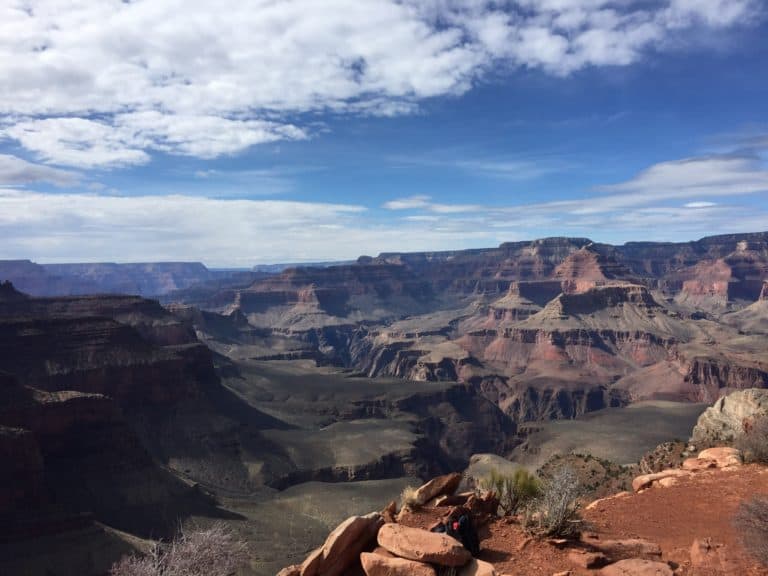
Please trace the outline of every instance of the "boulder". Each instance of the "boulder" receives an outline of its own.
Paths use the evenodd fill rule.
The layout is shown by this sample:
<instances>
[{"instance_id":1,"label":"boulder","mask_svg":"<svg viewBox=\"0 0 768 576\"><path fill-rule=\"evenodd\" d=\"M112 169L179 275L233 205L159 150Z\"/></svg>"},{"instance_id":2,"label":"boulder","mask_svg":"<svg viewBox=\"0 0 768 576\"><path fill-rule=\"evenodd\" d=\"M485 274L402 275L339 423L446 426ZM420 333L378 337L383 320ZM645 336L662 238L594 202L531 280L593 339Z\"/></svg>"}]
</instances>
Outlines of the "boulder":
<instances>
[{"instance_id":1,"label":"boulder","mask_svg":"<svg viewBox=\"0 0 768 576\"><path fill-rule=\"evenodd\" d=\"M497 513L500 503L498 498L494 492L486 491L478 495L473 495L468 498L464 506L477 518L481 518L485 516L492 516Z\"/></svg>"},{"instance_id":2,"label":"boulder","mask_svg":"<svg viewBox=\"0 0 768 576\"><path fill-rule=\"evenodd\" d=\"M379 554L363 552L360 556L360 561L366 576L437 576L434 568L427 564L410 560L400 558L383 556Z\"/></svg>"},{"instance_id":3,"label":"boulder","mask_svg":"<svg viewBox=\"0 0 768 576\"><path fill-rule=\"evenodd\" d=\"M688 476L692 473L686 470L674 469L669 469L660 472L638 476L632 482L632 487L635 492L639 492L652 486L653 483L664 478L673 477L681 477Z\"/></svg>"},{"instance_id":4,"label":"boulder","mask_svg":"<svg viewBox=\"0 0 768 576\"><path fill-rule=\"evenodd\" d=\"M598 573L604 576L673 576L674 573L668 564L662 562L642 559L626 559L605 567Z\"/></svg>"},{"instance_id":5,"label":"boulder","mask_svg":"<svg viewBox=\"0 0 768 576\"><path fill-rule=\"evenodd\" d=\"M768 415L768 389L751 388L734 392L717 400L714 405L703 412L699 418L692 434L692 443L699 445L710 446L730 443L743 432L744 422L762 415Z\"/></svg>"},{"instance_id":6,"label":"boulder","mask_svg":"<svg viewBox=\"0 0 768 576\"><path fill-rule=\"evenodd\" d=\"M349 518L336 527L330 534L321 548L314 551L303 563L301 569L301 576L339 576L347 572L350 567L357 563L360 553L367 548L375 541L376 535L382 523L381 517L377 512L366 516L354 516Z\"/></svg>"},{"instance_id":7,"label":"boulder","mask_svg":"<svg viewBox=\"0 0 768 576\"><path fill-rule=\"evenodd\" d=\"M372 553L391 558L392 558L396 557L390 552L384 548L380 546L377 546L372 552Z\"/></svg>"},{"instance_id":8,"label":"boulder","mask_svg":"<svg viewBox=\"0 0 768 576\"><path fill-rule=\"evenodd\" d=\"M463 493L463 494L446 495L438 496L427 504L436 507L444 507L465 505L468 499L472 494Z\"/></svg>"},{"instance_id":9,"label":"boulder","mask_svg":"<svg viewBox=\"0 0 768 576\"><path fill-rule=\"evenodd\" d=\"M321 576L338 576L345 573L348 568L355 563L362 551L375 541L377 533L383 522L379 514L375 513L365 516L352 516L331 532L323 546L323 561L319 571Z\"/></svg>"},{"instance_id":10,"label":"boulder","mask_svg":"<svg viewBox=\"0 0 768 576\"><path fill-rule=\"evenodd\" d=\"M397 506L397 502L393 500L382 510L381 515L385 523L390 523L395 521L398 513Z\"/></svg>"},{"instance_id":11,"label":"boulder","mask_svg":"<svg viewBox=\"0 0 768 576\"><path fill-rule=\"evenodd\" d=\"M682 464L682 469L692 471L698 471L715 468L717 467L717 463L712 460L696 458L687 458Z\"/></svg>"},{"instance_id":12,"label":"boulder","mask_svg":"<svg viewBox=\"0 0 768 576\"><path fill-rule=\"evenodd\" d=\"M397 524L386 524L378 531L378 544L396 555L406 559L437 564L444 566L462 566L471 560L471 554L455 539L444 534L430 532L422 529L409 527Z\"/></svg>"},{"instance_id":13,"label":"boulder","mask_svg":"<svg viewBox=\"0 0 768 576\"><path fill-rule=\"evenodd\" d=\"M493 565L487 562L473 558L473 559L462 568L459 571L457 576L497 576Z\"/></svg>"},{"instance_id":14,"label":"boulder","mask_svg":"<svg viewBox=\"0 0 768 576\"><path fill-rule=\"evenodd\" d=\"M602 504L609 501L626 497L630 495L631 493L624 491L602 498L593 501L585 507L585 510L591 510L598 507Z\"/></svg>"},{"instance_id":15,"label":"boulder","mask_svg":"<svg viewBox=\"0 0 768 576\"><path fill-rule=\"evenodd\" d=\"M653 484L654 487L667 488L675 485L679 480L675 477L671 476L671 477L662 478Z\"/></svg>"},{"instance_id":16,"label":"boulder","mask_svg":"<svg viewBox=\"0 0 768 576\"><path fill-rule=\"evenodd\" d=\"M424 505L431 500L439 496L448 495L453 495L457 489L463 476L459 473L452 473L436 477L431 480L416 490L414 497L415 502L419 505Z\"/></svg>"},{"instance_id":17,"label":"boulder","mask_svg":"<svg viewBox=\"0 0 768 576\"><path fill-rule=\"evenodd\" d=\"M639 538L615 539L583 538L582 541L585 545L594 550L601 553L611 562L628 559L647 559L652 560L660 558L662 553L661 549L659 545L651 541Z\"/></svg>"},{"instance_id":18,"label":"boulder","mask_svg":"<svg viewBox=\"0 0 768 576\"><path fill-rule=\"evenodd\" d=\"M323 552L322 547L316 549L308 555L301 565L300 570L300 576L317 576L318 574L320 565L323 559Z\"/></svg>"},{"instance_id":19,"label":"boulder","mask_svg":"<svg viewBox=\"0 0 768 576\"><path fill-rule=\"evenodd\" d=\"M713 462L717 468L725 468L735 466L741 466L743 461L741 451L735 448L727 447L716 447L703 450L699 453L698 458L700 460L709 461Z\"/></svg>"},{"instance_id":20,"label":"boulder","mask_svg":"<svg viewBox=\"0 0 768 576\"><path fill-rule=\"evenodd\" d=\"M588 552L580 550L574 550L568 553L568 559L570 563L577 567L585 569L593 569L602 567L609 563L608 558L600 552Z\"/></svg>"}]
</instances>

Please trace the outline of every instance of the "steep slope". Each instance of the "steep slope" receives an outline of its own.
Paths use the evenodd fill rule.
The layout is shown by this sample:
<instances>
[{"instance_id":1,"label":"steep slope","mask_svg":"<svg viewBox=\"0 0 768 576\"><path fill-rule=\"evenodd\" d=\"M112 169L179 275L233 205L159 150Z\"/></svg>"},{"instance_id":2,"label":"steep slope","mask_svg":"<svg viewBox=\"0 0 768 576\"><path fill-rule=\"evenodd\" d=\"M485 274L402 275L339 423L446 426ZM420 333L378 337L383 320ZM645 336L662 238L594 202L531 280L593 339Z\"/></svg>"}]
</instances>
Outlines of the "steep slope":
<instances>
[{"instance_id":1,"label":"steep slope","mask_svg":"<svg viewBox=\"0 0 768 576\"><path fill-rule=\"evenodd\" d=\"M755 302L741 310L722 316L721 321L738 329L743 333L747 333L768 334L768 281L765 281L762 286L759 299Z\"/></svg>"},{"instance_id":2,"label":"steep slope","mask_svg":"<svg viewBox=\"0 0 768 576\"><path fill-rule=\"evenodd\" d=\"M293 331L301 331L329 325L350 324L365 320L381 320L394 318L427 310L430 305L434 305L434 296L428 283L413 274L402 265L370 263L351 266L336 266L325 268L303 268L289 269L278 275L255 283L249 288L238 291L229 309L239 309L253 325Z\"/></svg>"}]
</instances>

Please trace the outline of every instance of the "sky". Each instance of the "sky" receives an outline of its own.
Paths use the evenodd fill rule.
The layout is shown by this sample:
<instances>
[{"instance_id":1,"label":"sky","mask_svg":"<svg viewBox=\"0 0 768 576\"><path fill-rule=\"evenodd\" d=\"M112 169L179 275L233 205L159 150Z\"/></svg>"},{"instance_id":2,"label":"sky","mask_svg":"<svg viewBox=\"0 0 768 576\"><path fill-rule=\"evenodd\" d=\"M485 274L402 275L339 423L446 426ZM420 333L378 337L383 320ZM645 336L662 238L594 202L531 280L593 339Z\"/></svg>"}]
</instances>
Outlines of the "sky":
<instances>
[{"instance_id":1,"label":"sky","mask_svg":"<svg viewBox=\"0 0 768 576\"><path fill-rule=\"evenodd\" d=\"M686 241L714 234L768 230L768 3L764 0L383 0L98 0L3 0L0 13L0 259L28 258L38 262L201 261L212 267L247 267L260 263L344 260L382 252L472 248L550 236L577 236L617 244L629 241Z\"/></svg>"}]
</instances>

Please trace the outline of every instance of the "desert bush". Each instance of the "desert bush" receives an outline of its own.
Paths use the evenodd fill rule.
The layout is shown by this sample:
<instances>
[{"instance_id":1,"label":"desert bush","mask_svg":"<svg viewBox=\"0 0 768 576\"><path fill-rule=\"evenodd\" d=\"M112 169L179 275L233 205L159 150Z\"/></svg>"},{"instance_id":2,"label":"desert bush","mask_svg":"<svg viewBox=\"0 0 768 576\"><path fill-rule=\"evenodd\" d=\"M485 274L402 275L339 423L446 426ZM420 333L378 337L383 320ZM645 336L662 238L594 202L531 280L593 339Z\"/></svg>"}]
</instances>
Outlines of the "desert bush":
<instances>
[{"instance_id":1,"label":"desert bush","mask_svg":"<svg viewBox=\"0 0 768 576\"><path fill-rule=\"evenodd\" d=\"M510 515L516 513L541 493L541 483L535 475L522 468L518 468L512 474L504 474L495 469L491 469L490 475L479 480L479 487L483 490L494 492L499 499L500 506L506 515Z\"/></svg>"},{"instance_id":2,"label":"desert bush","mask_svg":"<svg viewBox=\"0 0 768 576\"><path fill-rule=\"evenodd\" d=\"M579 532L581 524L578 499L581 490L576 472L569 466L559 466L545 482L539 496L531 501L525 509L524 524L529 531L545 536L564 537L571 536Z\"/></svg>"},{"instance_id":3,"label":"desert bush","mask_svg":"<svg viewBox=\"0 0 768 576\"><path fill-rule=\"evenodd\" d=\"M761 415L751 420L744 426L744 430L736 439L735 446L742 451L745 461L750 462L755 462L768 463L768 415Z\"/></svg>"},{"instance_id":4,"label":"desert bush","mask_svg":"<svg viewBox=\"0 0 768 576\"><path fill-rule=\"evenodd\" d=\"M181 530L174 540L168 543L155 543L145 555L140 556L136 555L126 556L112 566L109 576L232 576L238 568L247 562L248 557L245 543L235 538L232 532L224 524L218 523L207 529L189 531Z\"/></svg>"},{"instance_id":5,"label":"desert bush","mask_svg":"<svg viewBox=\"0 0 768 576\"><path fill-rule=\"evenodd\" d=\"M735 526L745 548L751 555L763 565L768 566L768 497L753 497L740 505L734 520Z\"/></svg>"},{"instance_id":6,"label":"desert bush","mask_svg":"<svg viewBox=\"0 0 768 576\"><path fill-rule=\"evenodd\" d=\"M418 488L413 486L406 486L401 493L401 508L407 508L411 510L414 510L420 507L420 504L417 499L416 495Z\"/></svg>"}]
</instances>

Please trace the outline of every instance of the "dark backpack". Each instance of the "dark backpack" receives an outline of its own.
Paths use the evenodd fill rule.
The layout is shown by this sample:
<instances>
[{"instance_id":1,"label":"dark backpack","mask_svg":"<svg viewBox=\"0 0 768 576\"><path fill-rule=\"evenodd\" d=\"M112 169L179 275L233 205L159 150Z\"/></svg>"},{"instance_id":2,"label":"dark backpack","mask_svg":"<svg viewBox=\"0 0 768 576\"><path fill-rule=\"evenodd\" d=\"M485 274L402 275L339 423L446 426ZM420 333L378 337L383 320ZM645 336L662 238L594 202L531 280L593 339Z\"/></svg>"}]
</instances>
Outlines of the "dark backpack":
<instances>
[{"instance_id":1,"label":"dark backpack","mask_svg":"<svg viewBox=\"0 0 768 576\"><path fill-rule=\"evenodd\" d=\"M479 539L471 518L468 514L463 514L455 518L449 519L431 530L434 532L444 533L452 537L461 542L464 547L474 556L479 555L480 551Z\"/></svg>"}]
</instances>

